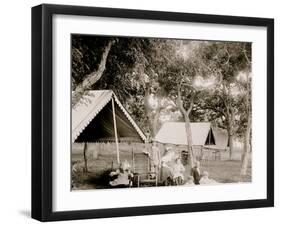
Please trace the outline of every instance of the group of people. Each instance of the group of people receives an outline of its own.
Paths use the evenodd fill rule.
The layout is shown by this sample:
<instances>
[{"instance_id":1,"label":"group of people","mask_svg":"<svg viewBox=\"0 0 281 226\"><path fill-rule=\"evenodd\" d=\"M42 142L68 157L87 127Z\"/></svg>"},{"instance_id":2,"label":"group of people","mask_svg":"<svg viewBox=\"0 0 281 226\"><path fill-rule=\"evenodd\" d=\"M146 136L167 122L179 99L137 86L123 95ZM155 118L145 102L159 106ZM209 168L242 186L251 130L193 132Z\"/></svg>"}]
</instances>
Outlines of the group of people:
<instances>
[{"instance_id":1,"label":"group of people","mask_svg":"<svg viewBox=\"0 0 281 226\"><path fill-rule=\"evenodd\" d=\"M209 178L209 173L207 171L203 171L202 175L200 171L200 162L196 160L195 165L191 170L191 175L187 177L187 181L186 181L185 185L197 185L202 184L200 185L207 184L216 184L217 182L213 179Z\"/></svg>"},{"instance_id":2,"label":"group of people","mask_svg":"<svg viewBox=\"0 0 281 226\"><path fill-rule=\"evenodd\" d=\"M164 154L161 160L161 169L160 174L161 182L162 180L165 185L170 185L174 184L178 185L182 184L184 180L184 176L185 168L181 162L181 159L175 157L175 153L171 151L170 152L170 148L167 148L166 151L167 151L165 155Z\"/></svg>"},{"instance_id":3,"label":"group of people","mask_svg":"<svg viewBox=\"0 0 281 226\"><path fill-rule=\"evenodd\" d=\"M151 170L154 173L160 175L160 181L162 181L164 185L184 185L189 186L203 184L211 184L218 183L214 180L209 178L209 175L207 171L203 171L201 174L200 166L200 162L196 161L190 171L190 174L186 173L186 169L182 163L180 156L176 155L175 151L173 151L171 147L166 147L165 152L161 158L160 152L154 142L152 148L152 153L149 153L152 161ZM111 179L109 183L110 187L127 186L131 186L133 175L130 168L130 164L125 160L116 171L111 172L109 176Z\"/></svg>"},{"instance_id":4,"label":"group of people","mask_svg":"<svg viewBox=\"0 0 281 226\"><path fill-rule=\"evenodd\" d=\"M207 171L203 171L203 173L201 173L200 166L200 162L196 161L193 167L191 168L190 175L187 174L186 179L185 178L185 172L186 170L182 163L181 159L178 155L177 157L175 153L170 147L167 147L165 151L167 152L164 155L161 160L161 176L162 182L163 180L166 185L185 185L187 186L203 184L211 184L218 183L214 180L209 178L209 174Z\"/></svg>"}]
</instances>

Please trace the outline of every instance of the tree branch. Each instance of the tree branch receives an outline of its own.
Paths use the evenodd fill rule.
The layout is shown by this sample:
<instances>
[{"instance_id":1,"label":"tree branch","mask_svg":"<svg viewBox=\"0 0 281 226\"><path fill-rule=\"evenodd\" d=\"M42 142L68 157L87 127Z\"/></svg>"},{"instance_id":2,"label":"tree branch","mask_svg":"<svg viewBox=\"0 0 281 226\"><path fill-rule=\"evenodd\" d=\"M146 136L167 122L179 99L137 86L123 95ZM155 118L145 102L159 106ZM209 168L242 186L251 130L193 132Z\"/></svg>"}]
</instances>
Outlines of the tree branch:
<instances>
[{"instance_id":1,"label":"tree branch","mask_svg":"<svg viewBox=\"0 0 281 226\"><path fill-rule=\"evenodd\" d=\"M213 107L209 105L208 105L204 108L207 109L212 110L212 111L221 113L221 115L226 117L226 112L222 110L215 107Z\"/></svg>"},{"instance_id":2,"label":"tree branch","mask_svg":"<svg viewBox=\"0 0 281 226\"><path fill-rule=\"evenodd\" d=\"M112 46L115 42L114 40L110 40L105 48L103 53L97 70L92 72L86 76L84 80L79 84L76 87L72 96L72 105L75 105L81 97L86 90L90 89L92 85L93 85L100 79L102 75L105 70L106 63L109 52Z\"/></svg>"},{"instance_id":3,"label":"tree branch","mask_svg":"<svg viewBox=\"0 0 281 226\"><path fill-rule=\"evenodd\" d=\"M179 108L182 113L183 114L187 114L186 110L184 109L183 102L181 98L182 98L181 94L181 90L182 82L180 82L177 87L177 95L178 93L177 98L177 104Z\"/></svg>"},{"instance_id":4,"label":"tree branch","mask_svg":"<svg viewBox=\"0 0 281 226\"><path fill-rule=\"evenodd\" d=\"M110 40L105 48L101 58L101 60L97 70L93 72L86 76L86 77L82 83L82 86L87 88L91 86L97 82L101 77L105 69L107 59L109 52L111 48L114 43L114 40Z\"/></svg>"},{"instance_id":5,"label":"tree branch","mask_svg":"<svg viewBox=\"0 0 281 226\"><path fill-rule=\"evenodd\" d=\"M196 93L195 91L191 91L191 95L189 107L187 110L184 108L182 99L181 90L182 83L181 81L179 85L178 83L177 90L177 105L181 112L183 114L187 116L191 113L193 107L194 101L194 100Z\"/></svg>"},{"instance_id":6,"label":"tree branch","mask_svg":"<svg viewBox=\"0 0 281 226\"><path fill-rule=\"evenodd\" d=\"M245 48L242 50L242 51L249 66L250 64L251 66L251 62L248 57L246 53L247 52Z\"/></svg>"},{"instance_id":7,"label":"tree branch","mask_svg":"<svg viewBox=\"0 0 281 226\"><path fill-rule=\"evenodd\" d=\"M225 44L225 52L227 53L227 57L228 57L225 63L221 64L223 65L227 65L228 64L231 57L231 54L230 56L228 49L227 51L227 47Z\"/></svg>"},{"instance_id":8,"label":"tree branch","mask_svg":"<svg viewBox=\"0 0 281 226\"><path fill-rule=\"evenodd\" d=\"M189 115L193 107L194 101L194 100L196 93L194 90L191 95L190 103L189 107L187 111L187 115Z\"/></svg>"}]
</instances>

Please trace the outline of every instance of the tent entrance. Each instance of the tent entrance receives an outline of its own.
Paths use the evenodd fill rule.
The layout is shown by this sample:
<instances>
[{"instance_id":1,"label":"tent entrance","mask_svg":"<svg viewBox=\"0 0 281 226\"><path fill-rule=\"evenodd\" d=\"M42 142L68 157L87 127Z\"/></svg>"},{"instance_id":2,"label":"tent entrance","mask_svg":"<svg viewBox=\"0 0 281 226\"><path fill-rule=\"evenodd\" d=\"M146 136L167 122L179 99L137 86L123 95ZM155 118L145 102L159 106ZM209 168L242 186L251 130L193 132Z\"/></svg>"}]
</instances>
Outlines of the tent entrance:
<instances>
[{"instance_id":1,"label":"tent entrance","mask_svg":"<svg viewBox=\"0 0 281 226\"><path fill-rule=\"evenodd\" d=\"M205 142L205 145L215 145L215 140L214 135L212 131L212 129L210 129Z\"/></svg>"},{"instance_id":2,"label":"tent entrance","mask_svg":"<svg viewBox=\"0 0 281 226\"><path fill-rule=\"evenodd\" d=\"M80 134L77 138L75 142L115 142L114 121L113 115L112 102L110 101L97 115L86 127ZM127 141L134 142L142 142L141 138L135 129L130 122L123 113L120 107L115 103L115 115L116 123L117 137L119 142L123 142Z\"/></svg>"}]
</instances>

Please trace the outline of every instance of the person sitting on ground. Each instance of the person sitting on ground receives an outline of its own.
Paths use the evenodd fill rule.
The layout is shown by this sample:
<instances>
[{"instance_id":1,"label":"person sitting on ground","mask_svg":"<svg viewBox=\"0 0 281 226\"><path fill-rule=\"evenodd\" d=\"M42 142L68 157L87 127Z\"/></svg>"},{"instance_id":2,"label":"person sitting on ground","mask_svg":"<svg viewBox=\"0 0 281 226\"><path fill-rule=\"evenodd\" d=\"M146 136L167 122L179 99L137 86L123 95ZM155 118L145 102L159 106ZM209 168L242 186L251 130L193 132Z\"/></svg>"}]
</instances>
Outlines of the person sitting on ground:
<instances>
[{"instance_id":1,"label":"person sitting on ground","mask_svg":"<svg viewBox=\"0 0 281 226\"><path fill-rule=\"evenodd\" d=\"M199 185L200 183L201 176L200 175L200 163L201 162L197 161L196 160L195 165L191 170L191 176L193 176L194 182L195 185Z\"/></svg>"},{"instance_id":2,"label":"person sitting on ground","mask_svg":"<svg viewBox=\"0 0 281 226\"><path fill-rule=\"evenodd\" d=\"M188 176L187 179L186 183L183 185L187 186L191 186L196 185L194 183L193 176Z\"/></svg>"},{"instance_id":3,"label":"person sitting on ground","mask_svg":"<svg viewBox=\"0 0 281 226\"><path fill-rule=\"evenodd\" d=\"M77 164L78 166L78 161L74 161L72 164L72 173L77 173L78 172L78 168Z\"/></svg>"},{"instance_id":4,"label":"person sitting on ground","mask_svg":"<svg viewBox=\"0 0 281 226\"><path fill-rule=\"evenodd\" d=\"M184 175L183 174L185 171L185 169L182 163L181 164L181 159L180 158L176 159L176 161L174 165L173 163L172 169L173 181L177 184L175 185L179 185L183 184L184 179Z\"/></svg>"},{"instance_id":5,"label":"person sitting on ground","mask_svg":"<svg viewBox=\"0 0 281 226\"><path fill-rule=\"evenodd\" d=\"M205 170L202 174L202 176L200 180L200 184L215 184L218 183L214 180L209 178L209 173L206 171Z\"/></svg>"},{"instance_id":6,"label":"person sitting on ground","mask_svg":"<svg viewBox=\"0 0 281 226\"><path fill-rule=\"evenodd\" d=\"M112 172L109 174L111 178L116 178L109 182L109 185L113 187L127 187L131 185L131 179L133 176L133 175L130 170L130 166L128 162L126 161L124 162L123 162L117 170Z\"/></svg>"}]
</instances>

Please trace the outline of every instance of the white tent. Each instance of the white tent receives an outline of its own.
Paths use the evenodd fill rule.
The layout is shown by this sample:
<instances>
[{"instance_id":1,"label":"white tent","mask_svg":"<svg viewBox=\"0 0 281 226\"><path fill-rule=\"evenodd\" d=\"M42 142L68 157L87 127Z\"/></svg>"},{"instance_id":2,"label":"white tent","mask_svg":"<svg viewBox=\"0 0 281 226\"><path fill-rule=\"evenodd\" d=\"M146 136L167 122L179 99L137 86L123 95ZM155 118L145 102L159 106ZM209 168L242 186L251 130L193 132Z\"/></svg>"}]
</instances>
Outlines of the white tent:
<instances>
[{"instance_id":1,"label":"white tent","mask_svg":"<svg viewBox=\"0 0 281 226\"><path fill-rule=\"evenodd\" d=\"M79 136L83 133L94 119L100 114L104 115L101 120L109 120L107 122L103 122L103 126L109 126L106 128L108 135L113 133L113 127L109 128L110 124L114 123L113 115L108 115L108 113L113 113L112 105L115 105L115 113L117 128L120 133L117 137L122 137L122 134L126 135L131 136L137 137L144 141L146 140L146 136L144 134L130 115L120 102L112 90L96 90L94 91L88 91L81 99L72 109L72 142L75 142ZM107 106L109 109L108 111L104 111ZM98 123L102 123L101 121Z\"/></svg>"},{"instance_id":2,"label":"white tent","mask_svg":"<svg viewBox=\"0 0 281 226\"><path fill-rule=\"evenodd\" d=\"M216 144L216 148L220 149L224 149L227 150L225 149L229 146L228 139L228 135L226 130L224 129L223 129L216 127L212 127L212 130L215 138Z\"/></svg>"},{"instance_id":3,"label":"white tent","mask_svg":"<svg viewBox=\"0 0 281 226\"><path fill-rule=\"evenodd\" d=\"M187 138L185 124L185 122L167 122L163 124L163 125L156 135L155 140L161 143L173 144L180 145L188 145ZM191 123L191 129L193 145L204 145L211 144L215 145L215 139L212 131L211 124L208 122L197 122L195 123Z\"/></svg>"},{"instance_id":4,"label":"white tent","mask_svg":"<svg viewBox=\"0 0 281 226\"><path fill-rule=\"evenodd\" d=\"M94 91L88 91L72 108L72 143L77 142L97 142L112 141L116 143L117 159L119 163L119 150L118 143L121 141L137 141L144 142L146 141L146 137L133 119L118 99L112 90L96 90Z\"/></svg>"}]
</instances>

